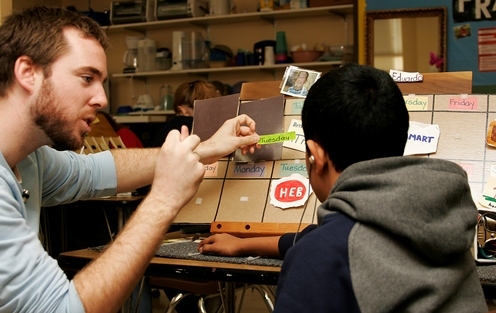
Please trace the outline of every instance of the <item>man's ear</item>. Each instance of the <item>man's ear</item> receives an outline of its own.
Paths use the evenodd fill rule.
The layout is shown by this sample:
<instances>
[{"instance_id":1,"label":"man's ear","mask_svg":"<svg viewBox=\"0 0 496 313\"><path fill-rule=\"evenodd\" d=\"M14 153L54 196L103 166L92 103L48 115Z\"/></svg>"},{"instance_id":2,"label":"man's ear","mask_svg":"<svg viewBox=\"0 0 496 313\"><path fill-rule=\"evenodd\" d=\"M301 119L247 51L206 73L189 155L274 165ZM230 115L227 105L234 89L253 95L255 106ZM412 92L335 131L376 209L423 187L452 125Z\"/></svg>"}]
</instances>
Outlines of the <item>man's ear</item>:
<instances>
[{"instance_id":1,"label":"man's ear","mask_svg":"<svg viewBox=\"0 0 496 313\"><path fill-rule=\"evenodd\" d=\"M17 83L29 93L31 94L35 88L36 82L37 73L36 72L39 67L35 66L31 58L27 56L20 56L16 61L14 67L14 73Z\"/></svg>"},{"instance_id":2,"label":"man's ear","mask_svg":"<svg viewBox=\"0 0 496 313\"><path fill-rule=\"evenodd\" d=\"M328 166L327 161L327 154L320 144L312 140L308 140L307 139L306 144L307 145L309 150L309 154L314 157L314 163L312 164L318 174L321 174L326 167Z\"/></svg>"}]
</instances>

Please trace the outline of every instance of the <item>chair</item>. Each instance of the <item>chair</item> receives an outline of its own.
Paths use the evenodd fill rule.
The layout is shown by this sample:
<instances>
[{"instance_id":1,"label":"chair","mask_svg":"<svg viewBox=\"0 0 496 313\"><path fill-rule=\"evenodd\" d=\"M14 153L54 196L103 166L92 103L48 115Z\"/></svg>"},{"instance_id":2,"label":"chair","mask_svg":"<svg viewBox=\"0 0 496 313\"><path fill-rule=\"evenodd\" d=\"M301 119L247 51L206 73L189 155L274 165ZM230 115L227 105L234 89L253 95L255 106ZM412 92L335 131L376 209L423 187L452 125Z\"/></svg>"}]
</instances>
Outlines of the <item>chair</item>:
<instances>
[{"instance_id":1,"label":"chair","mask_svg":"<svg viewBox=\"0 0 496 313\"><path fill-rule=\"evenodd\" d=\"M84 145L81 151L77 151L85 154L94 153L116 148L127 148L120 137L107 120L99 111L97 114L97 118L91 126L91 130L87 137L85 138Z\"/></svg>"},{"instance_id":2,"label":"chair","mask_svg":"<svg viewBox=\"0 0 496 313\"><path fill-rule=\"evenodd\" d=\"M155 277L149 277L149 283L152 288L160 289L171 288L181 290L178 294L171 299L169 305L164 312L168 313L172 313L181 300L189 296L195 295L199 296L198 305L198 311L202 313L206 313L205 301L210 298L216 297L220 297L221 283L214 281L207 281L197 280L199 281L169 278Z\"/></svg>"},{"instance_id":3,"label":"chair","mask_svg":"<svg viewBox=\"0 0 496 313\"><path fill-rule=\"evenodd\" d=\"M189 296L194 295L198 296L198 312L203 313L207 313L205 301L212 298L219 297L222 304L218 311L223 307L225 312L226 300L224 294L224 288L222 282L208 281L197 280L199 281L169 278L153 277L149 277L149 283L151 287L159 289L170 288L181 290L181 291L171 299L168 307L166 308L165 313L173 313L175 308L179 303L180 301ZM275 297L275 287L249 284L244 284L235 289L241 291L241 297L239 303L238 312L240 312L244 301L244 297L247 289L251 288L259 292L269 312L273 312L274 307L273 300Z\"/></svg>"}]
</instances>

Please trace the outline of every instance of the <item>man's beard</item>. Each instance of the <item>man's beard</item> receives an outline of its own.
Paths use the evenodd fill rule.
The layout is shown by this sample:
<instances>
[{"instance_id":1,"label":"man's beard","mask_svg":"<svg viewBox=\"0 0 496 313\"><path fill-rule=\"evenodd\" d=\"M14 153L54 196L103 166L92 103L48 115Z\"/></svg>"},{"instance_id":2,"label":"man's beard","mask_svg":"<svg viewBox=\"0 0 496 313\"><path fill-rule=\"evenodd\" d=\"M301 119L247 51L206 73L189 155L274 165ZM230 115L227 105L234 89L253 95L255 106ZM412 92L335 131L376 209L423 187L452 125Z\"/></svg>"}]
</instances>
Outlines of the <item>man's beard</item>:
<instances>
[{"instance_id":1,"label":"man's beard","mask_svg":"<svg viewBox=\"0 0 496 313\"><path fill-rule=\"evenodd\" d=\"M74 128L70 121L67 121L64 114L62 106L59 105L55 99L54 89L50 78L48 78L43 81L40 93L38 96L34 110L35 122L44 132L47 137L51 140L54 147L59 150L75 150L80 148L84 141L84 134L79 137L73 137Z\"/></svg>"}]
</instances>

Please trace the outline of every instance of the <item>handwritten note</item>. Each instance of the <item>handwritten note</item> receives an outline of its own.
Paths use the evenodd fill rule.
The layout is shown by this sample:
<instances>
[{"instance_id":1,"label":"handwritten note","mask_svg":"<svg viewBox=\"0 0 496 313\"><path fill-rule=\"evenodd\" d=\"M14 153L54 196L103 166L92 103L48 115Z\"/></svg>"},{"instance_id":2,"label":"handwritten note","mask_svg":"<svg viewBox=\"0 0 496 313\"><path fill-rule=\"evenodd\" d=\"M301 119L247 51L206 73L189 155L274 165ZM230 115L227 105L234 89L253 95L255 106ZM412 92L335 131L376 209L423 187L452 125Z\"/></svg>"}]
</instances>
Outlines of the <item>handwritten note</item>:
<instances>
[{"instance_id":1,"label":"handwritten note","mask_svg":"<svg viewBox=\"0 0 496 313\"><path fill-rule=\"evenodd\" d=\"M281 176L289 176L296 173L306 176L308 175L307 170L306 164L304 163L281 163L280 168L280 172Z\"/></svg>"},{"instance_id":2,"label":"handwritten note","mask_svg":"<svg viewBox=\"0 0 496 313\"><path fill-rule=\"evenodd\" d=\"M296 133L293 131L285 133L280 133L264 135L260 135L260 139L258 143L258 144L263 145L276 143L288 141L296 139Z\"/></svg>"},{"instance_id":3,"label":"handwritten note","mask_svg":"<svg viewBox=\"0 0 496 313\"><path fill-rule=\"evenodd\" d=\"M290 123L290 125L288 129L288 132L292 132L291 131L295 132L296 137L295 139L290 141L286 141L283 143L283 147L285 147L293 149L300 151L305 152L306 150L304 135L301 120L292 119Z\"/></svg>"},{"instance_id":4,"label":"handwritten note","mask_svg":"<svg viewBox=\"0 0 496 313\"><path fill-rule=\"evenodd\" d=\"M464 97L460 96L458 97L454 97L449 99L449 104L448 109L451 110L465 110L474 111L478 109L478 98L474 97Z\"/></svg>"},{"instance_id":5,"label":"handwritten note","mask_svg":"<svg viewBox=\"0 0 496 313\"><path fill-rule=\"evenodd\" d=\"M264 176L266 172L266 163L261 162L259 163L236 163L236 164L233 171L233 176L236 177L264 177Z\"/></svg>"},{"instance_id":6,"label":"handwritten note","mask_svg":"<svg viewBox=\"0 0 496 313\"><path fill-rule=\"evenodd\" d=\"M428 108L428 96L423 96L407 95L409 96L404 96L405 103L408 111L412 111L427 110Z\"/></svg>"},{"instance_id":7,"label":"handwritten note","mask_svg":"<svg viewBox=\"0 0 496 313\"><path fill-rule=\"evenodd\" d=\"M440 131L438 125L426 124L414 121L410 121L408 133L408 138L403 155L427 154L436 152L439 139Z\"/></svg>"},{"instance_id":8,"label":"handwritten note","mask_svg":"<svg viewBox=\"0 0 496 313\"><path fill-rule=\"evenodd\" d=\"M218 169L218 162L216 162L212 164L205 165L205 172L204 177L217 177Z\"/></svg>"},{"instance_id":9,"label":"handwritten note","mask_svg":"<svg viewBox=\"0 0 496 313\"><path fill-rule=\"evenodd\" d=\"M402 71L394 70L391 69L389 73L395 82L422 82L423 80L423 76L421 73L417 72L406 72Z\"/></svg>"}]
</instances>

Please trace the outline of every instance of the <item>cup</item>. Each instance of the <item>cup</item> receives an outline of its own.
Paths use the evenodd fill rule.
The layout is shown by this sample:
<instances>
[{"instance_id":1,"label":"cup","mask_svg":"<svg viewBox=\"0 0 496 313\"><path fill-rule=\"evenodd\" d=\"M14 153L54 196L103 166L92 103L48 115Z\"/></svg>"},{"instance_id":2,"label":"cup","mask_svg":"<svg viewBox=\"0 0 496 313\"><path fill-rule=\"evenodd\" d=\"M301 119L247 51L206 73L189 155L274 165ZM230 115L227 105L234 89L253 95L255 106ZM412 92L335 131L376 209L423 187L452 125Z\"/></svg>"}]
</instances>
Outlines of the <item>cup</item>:
<instances>
[{"instance_id":1,"label":"cup","mask_svg":"<svg viewBox=\"0 0 496 313\"><path fill-rule=\"evenodd\" d=\"M276 34L276 51L275 49L276 57L276 63L285 63L287 60L287 48L285 32L283 31L278 31Z\"/></svg>"},{"instance_id":2,"label":"cup","mask_svg":"<svg viewBox=\"0 0 496 313\"><path fill-rule=\"evenodd\" d=\"M274 65L275 61L274 48L273 46L267 46L265 47L264 56L264 65Z\"/></svg>"},{"instance_id":3,"label":"cup","mask_svg":"<svg viewBox=\"0 0 496 313\"><path fill-rule=\"evenodd\" d=\"M155 70L156 46L155 41L147 38L138 41L138 72L146 72Z\"/></svg>"},{"instance_id":4,"label":"cup","mask_svg":"<svg viewBox=\"0 0 496 313\"><path fill-rule=\"evenodd\" d=\"M169 84L165 84L160 87L159 96L160 101L159 108L157 109L164 110L173 110L173 93L172 88Z\"/></svg>"},{"instance_id":5,"label":"cup","mask_svg":"<svg viewBox=\"0 0 496 313\"><path fill-rule=\"evenodd\" d=\"M246 54L245 50L243 49L238 49L238 51L236 57L236 65L239 66L243 66L247 65Z\"/></svg>"}]
</instances>

